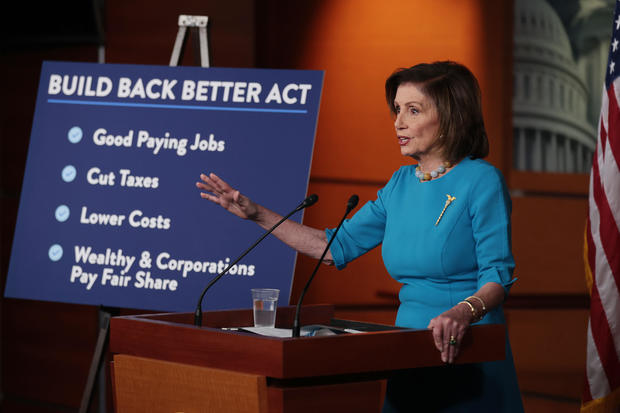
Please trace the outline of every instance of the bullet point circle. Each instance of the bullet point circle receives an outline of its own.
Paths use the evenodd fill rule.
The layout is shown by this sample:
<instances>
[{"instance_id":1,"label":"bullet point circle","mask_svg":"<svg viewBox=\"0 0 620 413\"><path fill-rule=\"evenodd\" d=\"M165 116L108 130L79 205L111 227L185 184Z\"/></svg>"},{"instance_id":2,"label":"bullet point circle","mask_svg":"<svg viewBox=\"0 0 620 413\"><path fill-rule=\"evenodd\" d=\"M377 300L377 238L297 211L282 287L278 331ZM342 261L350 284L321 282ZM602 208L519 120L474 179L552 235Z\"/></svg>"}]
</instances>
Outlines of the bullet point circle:
<instances>
[{"instance_id":1,"label":"bullet point circle","mask_svg":"<svg viewBox=\"0 0 620 413\"><path fill-rule=\"evenodd\" d=\"M64 182L71 182L75 179L77 172L75 167L71 165L68 165L63 168L61 175Z\"/></svg>"},{"instance_id":2,"label":"bullet point circle","mask_svg":"<svg viewBox=\"0 0 620 413\"><path fill-rule=\"evenodd\" d=\"M81 128L77 126L73 126L69 131L68 134L68 140L72 143L76 143L80 142L83 136L83 133Z\"/></svg>"},{"instance_id":3,"label":"bullet point circle","mask_svg":"<svg viewBox=\"0 0 620 413\"><path fill-rule=\"evenodd\" d=\"M55 244L50 247L48 251L48 255L51 261L55 262L61 259L63 254L63 250L61 246L57 244Z\"/></svg>"},{"instance_id":4,"label":"bullet point circle","mask_svg":"<svg viewBox=\"0 0 620 413\"><path fill-rule=\"evenodd\" d=\"M60 222L64 222L68 219L70 215L70 211L68 207L65 205L61 205L57 207L55 211L55 215L56 219Z\"/></svg>"}]
</instances>

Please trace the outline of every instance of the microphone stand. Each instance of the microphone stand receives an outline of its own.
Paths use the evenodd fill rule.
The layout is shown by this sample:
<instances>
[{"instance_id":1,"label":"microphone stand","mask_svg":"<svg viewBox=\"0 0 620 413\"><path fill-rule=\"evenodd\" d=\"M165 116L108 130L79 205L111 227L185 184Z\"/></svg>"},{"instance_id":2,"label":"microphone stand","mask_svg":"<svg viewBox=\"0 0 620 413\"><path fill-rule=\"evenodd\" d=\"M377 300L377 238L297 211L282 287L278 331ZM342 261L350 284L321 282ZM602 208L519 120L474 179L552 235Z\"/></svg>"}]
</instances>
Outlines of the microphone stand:
<instances>
[{"instance_id":1,"label":"microphone stand","mask_svg":"<svg viewBox=\"0 0 620 413\"><path fill-rule=\"evenodd\" d=\"M344 221L353 208L357 205L359 198L356 194L349 198L347 205L347 208L345 213L331 237L312 273L303 290L302 291L296 307L295 317L293 322L292 337L300 337L300 311L303 299L313 279L317 272L319 267L323 261L326 254L337 233L344 222Z\"/></svg>"},{"instance_id":2,"label":"microphone stand","mask_svg":"<svg viewBox=\"0 0 620 413\"><path fill-rule=\"evenodd\" d=\"M265 238L292 215L297 212L307 207L312 205L318 201L318 197L316 194L312 194L293 210L285 216L267 231L236 259L214 278L207 285L202 292L198 301L194 316L194 326L202 326L202 302L206 293L219 279L229 271L229 269L243 258Z\"/></svg>"}]
</instances>

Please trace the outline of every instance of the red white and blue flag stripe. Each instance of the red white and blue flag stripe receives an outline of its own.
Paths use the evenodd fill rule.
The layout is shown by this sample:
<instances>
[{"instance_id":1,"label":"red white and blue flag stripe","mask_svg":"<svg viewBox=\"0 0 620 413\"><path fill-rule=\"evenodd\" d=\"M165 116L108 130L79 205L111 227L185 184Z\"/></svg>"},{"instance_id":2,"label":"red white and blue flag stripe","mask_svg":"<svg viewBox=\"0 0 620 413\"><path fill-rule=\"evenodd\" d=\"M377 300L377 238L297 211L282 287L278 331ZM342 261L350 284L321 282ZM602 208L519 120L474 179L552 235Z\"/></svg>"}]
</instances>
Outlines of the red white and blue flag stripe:
<instances>
[{"instance_id":1,"label":"red white and blue flag stripe","mask_svg":"<svg viewBox=\"0 0 620 413\"><path fill-rule=\"evenodd\" d=\"M589 213L587 222L585 250L586 274L591 297L590 314L587 333L587 350L586 377L581 412L616 412L620 407L620 167L620 2L616 2L612 34L598 129L598 140L594 156L590 178L589 199Z\"/></svg>"}]
</instances>

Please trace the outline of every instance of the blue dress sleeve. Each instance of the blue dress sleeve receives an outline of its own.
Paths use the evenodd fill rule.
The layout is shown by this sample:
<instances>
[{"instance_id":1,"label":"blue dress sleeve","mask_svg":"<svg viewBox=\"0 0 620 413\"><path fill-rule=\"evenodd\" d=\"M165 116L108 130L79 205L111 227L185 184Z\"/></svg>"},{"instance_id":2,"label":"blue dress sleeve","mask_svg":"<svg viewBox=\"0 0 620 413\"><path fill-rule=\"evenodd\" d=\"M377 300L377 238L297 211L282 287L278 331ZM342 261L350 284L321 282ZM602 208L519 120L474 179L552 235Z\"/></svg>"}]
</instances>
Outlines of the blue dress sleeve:
<instances>
[{"instance_id":1,"label":"blue dress sleeve","mask_svg":"<svg viewBox=\"0 0 620 413\"><path fill-rule=\"evenodd\" d=\"M336 236L330 247L330 251L334 260L335 265L339 269L345 268L348 263L379 245L383 240L385 231L386 215L386 204L394 186L400 175L402 168L395 172L389 182L383 188L378 191L376 200L367 202L352 218L345 221ZM326 229L327 240L330 240L335 229Z\"/></svg>"},{"instance_id":2,"label":"blue dress sleeve","mask_svg":"<svg viewBox=\"0 0 620 413\"><path fill-rule=\"evenodd\" d=\"M478 269L478 289L488 282L495 282L503 286L506 295L516 279L511 279L515 265L511 249L511 226L510 222L511 206L511 200L501 173L494 166L491 171L487 170L471 188L470 199L470 214L472 221L472 225Z\"/></svg>"}]
</instances>

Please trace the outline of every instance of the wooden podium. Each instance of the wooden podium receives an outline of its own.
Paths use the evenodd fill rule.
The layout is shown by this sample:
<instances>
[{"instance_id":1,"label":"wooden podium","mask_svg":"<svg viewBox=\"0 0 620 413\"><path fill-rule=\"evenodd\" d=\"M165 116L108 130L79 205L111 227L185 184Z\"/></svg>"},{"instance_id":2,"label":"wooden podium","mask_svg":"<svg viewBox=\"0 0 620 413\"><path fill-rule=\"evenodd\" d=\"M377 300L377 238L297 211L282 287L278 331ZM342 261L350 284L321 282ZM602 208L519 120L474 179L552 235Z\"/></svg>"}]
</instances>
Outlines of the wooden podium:
<instances>
[{"instance_id":1,"label":"wooden podium","mask_svg":"<svg viewBox=\"0 0 620 413\"><path fill-rule=\"evenodd\" d=\"M240 331L221 329L254 325L252 310L213 311L205 313L202 327L193 326L193 313L173 313L115 317L111 319L110 350L114 357L111 370L117 411L157 411L188 412L192 411L321 412L380 412L382 393L381 381L397 370L442 365L429 330L418 330L333 319L334 307L330 305L304 306L301 313L301 325L317 324L334 325L365 331L361 333L295 338L273 338ZM457 363L469 363L503 359L505 355L505 329L503 325L483 325L470 328L463 340ZM276 327L292 328L295 307L278 308ZM222 399L212 405L213 399Z\"/></svg>"}]
</instances>

